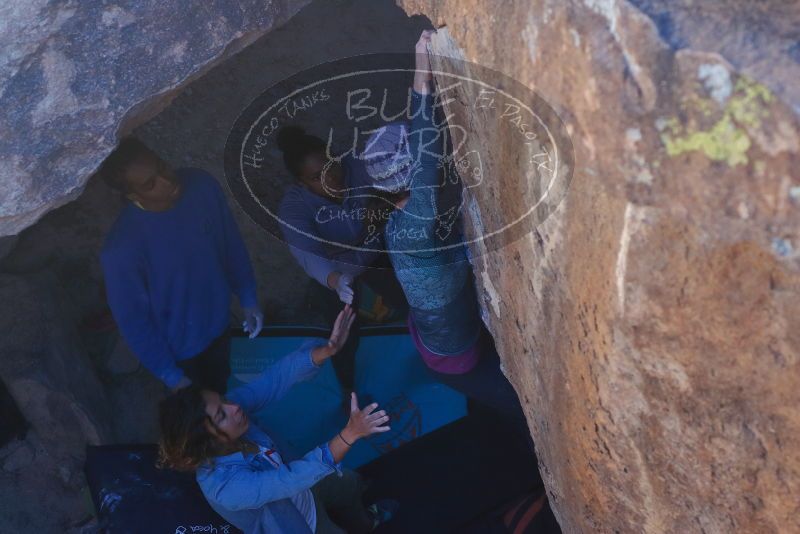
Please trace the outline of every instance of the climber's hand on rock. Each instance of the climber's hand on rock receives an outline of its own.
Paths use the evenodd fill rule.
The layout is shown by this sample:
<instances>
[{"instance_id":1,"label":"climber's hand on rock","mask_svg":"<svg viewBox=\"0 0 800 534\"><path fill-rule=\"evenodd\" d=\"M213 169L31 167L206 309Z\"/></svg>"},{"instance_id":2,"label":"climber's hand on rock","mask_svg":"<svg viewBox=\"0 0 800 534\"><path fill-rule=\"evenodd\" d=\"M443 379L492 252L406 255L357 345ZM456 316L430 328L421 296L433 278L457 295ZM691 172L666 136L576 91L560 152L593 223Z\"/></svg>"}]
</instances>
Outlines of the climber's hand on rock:
<instances>
[{"instance_id":1,"label":"climber's hand on rock","mask_svg":"<svg viewBox=\"0 0 800 534\"><path fill-rule=\"evenodd\" d=\"M435 32L435 30L423 30L418 41L415 46L415 50L417 54L421 54L427 56L428 48L431 43L431 37Z\"/></svg>"},{"instance_id":2,"label":"climber's hand on rock","mask_svg":"<svg viewBox=\"0 0 800 534\"><path fill-rule=\"evenodd\" d=\"M428 50L431 43L431 37L436 30L424 30L415 46L416 61L414 83L414 90L420 94L427 94L430 92L429 83L432 77L430 70L431 68Z\"/></svg>"}]
</instances>

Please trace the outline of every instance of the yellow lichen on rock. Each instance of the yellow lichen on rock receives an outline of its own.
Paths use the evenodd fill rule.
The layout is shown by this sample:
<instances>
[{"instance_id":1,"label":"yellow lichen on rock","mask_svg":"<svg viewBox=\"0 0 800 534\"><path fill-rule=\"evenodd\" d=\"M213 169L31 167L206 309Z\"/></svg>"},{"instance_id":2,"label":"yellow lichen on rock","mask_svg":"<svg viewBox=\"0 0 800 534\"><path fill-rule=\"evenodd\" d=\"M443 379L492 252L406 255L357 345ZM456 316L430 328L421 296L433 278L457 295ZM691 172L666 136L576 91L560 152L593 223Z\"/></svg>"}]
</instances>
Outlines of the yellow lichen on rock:
<instances>
[{"instance_id":1,"label":"yellow lichen on rock","mask_svg":"<svg viewBox=\"0 0 800 534\"><path fill-rule=\"evenodd\" d=\"M688 152L700 151L713 161L723 161L731 166L748 163L747 153L752 144L747 129L760 127L762 119L768 115L766 104L771 103L773 96L767 88L742 75L737 82L732 96L722 110L722 117L708 130L695 130L692 121L684 128L676 118L669 119L665 124L666 128L660 135L668 155L675 156ZM691 112L699 112L706 116L710 115L709 110L714 101L697 98L687 100Z\"/></svg>"}]
</instances>

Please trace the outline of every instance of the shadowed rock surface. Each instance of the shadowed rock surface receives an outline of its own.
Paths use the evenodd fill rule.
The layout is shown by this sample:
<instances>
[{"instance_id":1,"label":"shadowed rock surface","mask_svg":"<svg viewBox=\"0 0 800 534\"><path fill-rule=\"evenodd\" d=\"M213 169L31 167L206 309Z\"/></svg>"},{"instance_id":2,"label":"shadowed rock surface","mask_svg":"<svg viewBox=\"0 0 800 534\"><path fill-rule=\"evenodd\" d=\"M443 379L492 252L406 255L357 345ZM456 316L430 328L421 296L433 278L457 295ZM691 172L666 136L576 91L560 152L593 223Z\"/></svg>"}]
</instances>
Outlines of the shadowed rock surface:
<instances>
[{"instance_id":1,"label":"shadowed rock surface","mask_svg":"<svg viewBox=\"0 0 800 534\"><path fill-rule=\"evenodd\" d=\"M4 2L0 9L0 105L4 109L0 122L0 235L16 234L50 210L78 197L89 177L116 145L118 136L163 109L186 84L288 19L309 0L279 0L267 3L257 0L201 2L188 1L162 2L151 0L118 5L92 0L66 4L37 0L28 2Z\"/></svg>"},{"instance_id":2,"label":"shadowed rock surface","mask_svg":"<svg viewBox=\"0 0 800 534\"><path fill-rule=\"evenodd\" d=\"M3 333L0 376L30 425L24 439L14 441L0 449L0 523L4 532L48 532L62 531L91 517L91 511L80 492L85 484L83 476L83 457L86 445L106 442L112 435L112 415L106 400L104 388L83 346L66 299L53 276L41 273L33 276L0 275L0 301L15 304L14 313L0 313L0 327Z\"/></svg>"},{"instance_id":3,"label":"shadowed rock surface","mask_svg":"<svg viewBox=\"0 0 800 534\"><path fill-rule=\"evenodd\" d=\"M104 238L123 204L119 196L96 177L89 180L77 199L49 212L17 236L0 238L0 323L6 335L0 337L0 376L31 426L26 437L0 447L0 532L97 532L82 470L86 443L152 443L158 439L157 406L167 389L137 362L121 338L107 311L99 254ZM226 136L239 113L263 90L294 73L323 61L363 53L411 50L425 22L421 17L409 19L391 0L323 0L304 6L288 21L172 94L164 109L132 131L161 154L171 165L200 167L212 172L224 185L223 154ZM323 321L310 284L317 284L298 269L285 244L267 234L228 199L252 258L267 324L318 324ZM71 413L85 414L90 425L75 425ZM286 175L278 153L274 163L276 174ZM51 413L41 408L44 402L56 406ZM41 183L56 187L46 174ZM232 324L236 325L236 309L232 311ZM63 422L52 419L65 413Z\"/></svg>"},{"instance_id":4,"label":"shadowed rock surface","mask_svg":"<svg viewBox=\"0 0 800 534\"><path fill-rule=\"evenodd\" d=\"M576 166L568 196L538 230L497 251L472 250L486 314L508 374L524 404L553 507L565 532L797 532L800 495L800 420L796 408L800 400L800 235L800 194L796 42L798 6L775 2L705 2L544 1L495 3L487 0L399 1L409 14L421 13L446 28L435 37L433 51L488 66L519 80L552 104L568 127L576 153ZM531 202L524 181L525 145L483 124L467 93L449 105L459 125L472 125L469 149L483 150L486 187L474 191L476 207L469 219L473 232L494 225L504 213ZM443 70L460 68L444 57L435 62Z\"/></svg>"}]
</instances>

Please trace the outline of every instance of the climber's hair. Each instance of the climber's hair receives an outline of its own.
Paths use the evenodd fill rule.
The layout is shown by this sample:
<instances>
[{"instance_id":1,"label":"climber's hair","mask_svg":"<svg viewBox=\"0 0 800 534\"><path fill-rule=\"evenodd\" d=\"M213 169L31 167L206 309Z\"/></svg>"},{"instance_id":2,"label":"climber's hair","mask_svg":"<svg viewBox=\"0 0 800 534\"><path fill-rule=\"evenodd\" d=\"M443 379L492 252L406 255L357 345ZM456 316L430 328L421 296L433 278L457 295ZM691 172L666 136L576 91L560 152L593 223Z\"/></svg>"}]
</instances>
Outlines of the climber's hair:
<instances>
[{"instance_id":1,"label":"climber's hair","mask_svg":"<svg viewBox=\"0 0 800 534\"><path fill-rule=\"evenodd\" d=\"M212 461L215 457L236 452L245 452L258 450L250 440L241 439L235 444L225 444L208 430L207 423L214 424L207 412L202 386L193 384L166 397L159 405L159 418L161 434L159 449L158 467L192 472L207 461Z\"/></svg>"},{"instance_id":2,"label":"climber's hair","mask_svg":"<svg viewBox=\"0 0 800 534\"><path fill-rule=\"evenodd\" d=\"M122 139L117 147L112 154L108 156L101 166L99 173L106 184L113 189L126 193L125 173L130 165L135 161L144 156L159 159L157 154L141 141L132 136L129 136Z\"/></svg>"},{"instance_id":3,"label":"climber's hair","mask_svg":"<svg viewBox=\"0 0 800 534\"><path fill-rule=\"evenodd\" d=\"M287 169L295 178L299 178L304 161L310 155L320 152L324 152L326 148L326 143L320 138L306 133L303 128L296 126L286 126L280 129L277 136L277 142L278 148L282 151L284 163Z\"/></svg>"}]
</instances>

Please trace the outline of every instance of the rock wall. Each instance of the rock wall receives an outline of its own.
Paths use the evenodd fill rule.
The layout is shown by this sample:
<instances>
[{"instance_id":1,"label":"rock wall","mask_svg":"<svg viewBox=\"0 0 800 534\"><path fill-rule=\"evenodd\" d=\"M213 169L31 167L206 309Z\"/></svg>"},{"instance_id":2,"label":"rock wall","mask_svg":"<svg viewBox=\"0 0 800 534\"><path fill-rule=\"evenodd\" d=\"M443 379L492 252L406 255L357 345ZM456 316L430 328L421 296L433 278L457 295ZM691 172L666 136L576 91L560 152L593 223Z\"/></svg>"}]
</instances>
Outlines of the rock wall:
<instances>
[{"instance_id":1,"label":"rock wall","mask_svg":"<svg viewBox=\"0 0 800 534\"><path fill-rule=\"evenodd\" d=\"M15 441L0 449L0 523L4 532L64 532L91 519L92 510L84 495L83 461L86 445L108 442L112 435L112 416L105 390L84 348L64 295L53 276L41 273L33 276L0 275L0 301L15 303L14 313L0 313L0 329L4 334L1 345L0 376L30 425L24 439Z\"/></svg>"},{"instance_id":2,"label":"rock wall","mask_svg":"<svg viewBox=\"0 0 800 534\"><path fill-rule=\"evenodd\" d=\"M409 14L425 14L441 30L434 40L434 52L491 67L521 81L552 105L566 124L575 149L576 166L569 193L552 215L533 232L497 251L473 249L474 265L488 322L502 355L504 368L524 403L552 505L565 532L800 532L800 420L796 408L800 400L800 220L798 44L799 5L774 1L717 3L682 1L548 0L496 2L489 0L397 0ZM477 208L468 219L473 226L491 222L528 201L519 170L522 143L472 128L468 149L484 150L475 140L486 139L493 149L484 163L487 186L474 192ZM480 124L466 94L448 105L459 125ZM444 71L460 67L443 56L434 65Z\"/></svg>"},{"instance_id":3,"label":"rock wall","mask_svg":"<svg viewBox=\"0 0 800 534\"><path fill-rule=\"evenodd\" d=\"M38 1L4 2L0 7L0 106L5 110L0 119L0 236L15 234L39 219L44 213L77 197L90 176L116 145L119 136L157 113L190 81L288 19L310 0L250 0L200 3L182 0L167 3L151 0L118 5L94 0L70 3Z\"/></svg>"}]
</instances>

